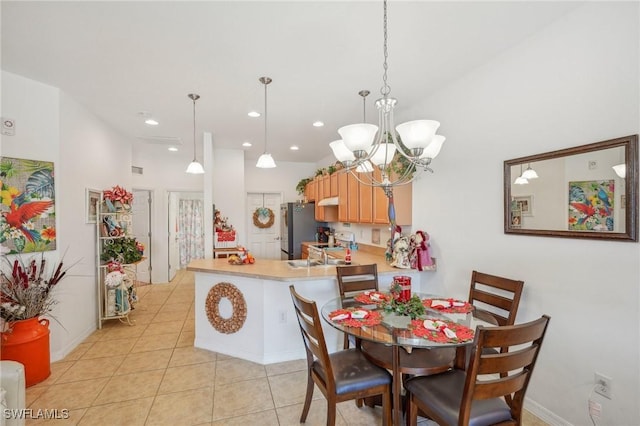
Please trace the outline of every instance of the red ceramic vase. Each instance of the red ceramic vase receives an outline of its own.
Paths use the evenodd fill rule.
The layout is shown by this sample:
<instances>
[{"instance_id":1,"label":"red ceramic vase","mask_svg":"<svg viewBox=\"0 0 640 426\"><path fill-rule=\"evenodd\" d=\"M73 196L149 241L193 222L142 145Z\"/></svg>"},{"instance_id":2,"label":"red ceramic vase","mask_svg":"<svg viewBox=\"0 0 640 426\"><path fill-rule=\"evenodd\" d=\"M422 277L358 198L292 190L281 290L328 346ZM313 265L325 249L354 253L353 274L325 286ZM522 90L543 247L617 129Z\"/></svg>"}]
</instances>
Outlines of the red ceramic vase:
<instances>
[{"instance_id":1,"label":"red ceramic vase","mask_svg":"<svg viewBox=\"0 0 640 426\"><path fill-rule=\"evenodd\" d=\"M22 363L25 369L25 379L27 388L46 379L50 374L49 320L45 319L32 318L24 320L10 322L8 331L0 333L1 350L0 359L5 360L13 360Z\"/></svg>"}]
</instances>

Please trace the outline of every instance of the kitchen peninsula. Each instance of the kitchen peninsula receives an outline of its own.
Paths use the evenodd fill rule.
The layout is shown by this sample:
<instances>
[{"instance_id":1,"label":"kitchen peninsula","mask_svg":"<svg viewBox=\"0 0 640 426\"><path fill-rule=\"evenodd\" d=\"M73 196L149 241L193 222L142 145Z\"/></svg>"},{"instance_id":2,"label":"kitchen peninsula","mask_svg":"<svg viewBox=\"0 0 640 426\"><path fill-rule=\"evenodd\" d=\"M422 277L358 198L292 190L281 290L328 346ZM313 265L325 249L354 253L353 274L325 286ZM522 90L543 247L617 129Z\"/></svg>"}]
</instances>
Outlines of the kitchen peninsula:
<instances>
[{"instance_id":1,"label":"kitchen peninsula","mask_svg":"<svg viewBox=\"0 0 640 426\"><path fill-rule=\"evenodd\" d=\"M267 364L305 358L305 354L289 291L289 285L293 284L301 295L317 302L319 308L327 301L339 295L336 277L336 266L330 265L308 266L291 266L290 261L258 259L254 264L236 265L228 263L227 259L203 259L191 261L187 269L195 273L195 346L201 348L263 364ZM389 266L380 253L359 250L352 253L352 263L357 264L377 263L380 288L387 290L394 275L406 275L412 277L413 291L425 291L421 287L421 272L410 269L399 269ZM324 329L328 348L331 353L340 348L343 341L340 333L327 325ZM333 259L345 258L343 249L329 252ZM233 327L231 331L225 327L231 322ZM304 264L305 260L298 260L296 265Z\"/></svg>"}]
</instances>

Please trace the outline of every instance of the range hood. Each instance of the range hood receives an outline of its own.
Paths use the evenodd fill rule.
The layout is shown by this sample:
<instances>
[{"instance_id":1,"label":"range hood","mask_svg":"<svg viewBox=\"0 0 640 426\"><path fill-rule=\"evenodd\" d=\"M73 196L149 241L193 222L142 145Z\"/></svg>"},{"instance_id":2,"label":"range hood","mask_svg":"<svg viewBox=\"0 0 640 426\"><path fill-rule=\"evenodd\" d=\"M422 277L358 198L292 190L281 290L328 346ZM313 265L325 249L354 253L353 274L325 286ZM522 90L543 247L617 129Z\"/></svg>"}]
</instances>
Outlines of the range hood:
<instances>
[{"instance_id":1,"label":"range hood","mask_svg":"<svg viewBox=\"0 0 640 426\"><path fill-rule=\"evenodd\" d=\"M339 200L338 197L328 197L330 198L325 198L319 201L318 206L336 206L339 204Z\"/></svg>"}]
</instances>

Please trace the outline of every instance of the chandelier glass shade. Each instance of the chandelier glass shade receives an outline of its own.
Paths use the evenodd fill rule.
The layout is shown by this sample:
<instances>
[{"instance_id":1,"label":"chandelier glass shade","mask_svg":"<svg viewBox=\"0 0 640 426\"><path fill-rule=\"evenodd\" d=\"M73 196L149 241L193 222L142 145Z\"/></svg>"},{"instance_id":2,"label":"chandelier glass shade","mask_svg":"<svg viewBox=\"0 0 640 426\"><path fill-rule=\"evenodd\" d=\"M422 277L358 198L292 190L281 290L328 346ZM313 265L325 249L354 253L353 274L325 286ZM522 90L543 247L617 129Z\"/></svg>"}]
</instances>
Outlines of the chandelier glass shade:
<instances>
[{"instance_id":1,"label":"chandelier glass shade","mask_svg":"<svg viewBox=\"0 0 640 426\"><path fill-rule=\"evenodd\" d=\"M366 123L366 111L362 123L347 125L337 130L343 140L331 142L330 146L336 158L342 165L353 173L360 182L371 186L382 187L387 195L391 197L391 187L410 183L421 170L433 171L429 168L430 163L439 153L445 140L444 136L436 135L440 122L433 120L414 120L395 126L394 121L394 110L398 100L390 96L390 88L387 82L388 57L387 40L387 1L385 0L383 21L384 41L383 85L380 91L383 96L375 102L378 113L378 125ZM369 91L364 90L358 93L363 97L363 105ZM375 168L380 170L379 178L373 172Z\"/></svg>"},{"instance_id":2,"label":"chandelier glass shade","mask_svg":"<svg viewBox=\"0 0 640 426\"><path fill-rule=\"evenodd\" d=\"M201 174L205 173L203 166L197 161L196 156L196 118L195 105L196 101L201 97L196 94L190 94L186 95L193 101L193 144L194 154L193 160L188 166L185 173L192 174Z\"/></svg>"}]
</instances>

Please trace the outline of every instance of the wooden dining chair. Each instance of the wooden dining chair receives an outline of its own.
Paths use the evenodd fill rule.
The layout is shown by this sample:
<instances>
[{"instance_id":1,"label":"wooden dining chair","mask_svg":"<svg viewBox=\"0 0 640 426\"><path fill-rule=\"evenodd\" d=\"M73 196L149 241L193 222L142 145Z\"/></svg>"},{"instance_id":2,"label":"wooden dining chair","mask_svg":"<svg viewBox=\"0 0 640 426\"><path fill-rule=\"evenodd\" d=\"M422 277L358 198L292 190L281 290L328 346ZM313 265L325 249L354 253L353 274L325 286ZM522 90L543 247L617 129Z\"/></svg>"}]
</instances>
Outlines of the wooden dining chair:
<instances>
[{"instance_id":1,"label":"wooden dining chair","mask_svg":"<svg viewBox=\"0 0 640 426\"><path fill-rule=\"evenodd\" d=\"M340 296L344 298L368 290L379 290L378 279L377 264L370 264L366 265L336 266L338 284ZM350 337L344 333L344 349L350 348ZM359 344L352 336L354 347Z\"/></svg>"},{"instance_id":2,"label":"wooden dining chair","mask_svg":"<svg viewBox=\"0 0 640 426\"><path fill-rule=\"evenodd\" d=\"M524 324L504 326L478 326L471 353L471 360L466 370L455 368L444 373L430 376L420 376L409 379L404 384L408 396L407 423L413 426L417 424L418 409L425 413L428 417L440 425L520 425L525 394L543 341L550 317L544 314L541 318ZM488 353L482 349L494 347L507 347L511 350L499 353Z\"/></svg>"},{"instance_id":3,"label":"wooden dining chair","mask_svg":"<svg viewBox=\"0 0 640 426\"><path fill-rule=\"evenodd\" d=\"M317 307L315 302L304 298L297 293L291 284L290 291L306 351L308 373L306 395L300 422L304 423L308 414L313 394L315 382L327 400L327 425L334 426L336 418L336 404L340 402L381 395L383 402L383 425L391 425L391 375L384 369L373 364L366 359L360 350L353 348L339 351L329 354L327 348Z\"/></svg>"},{"instance_id":4,"label":"wooden dining chair","mask_svg":"<svg viewBox=\"0 0 640 426\"><path fill-rule=\"evenodd\" d=\"M485 321L494 323L501 326L508 325L513 325L515 322L524 283L523 281L487 274L473 270L472 272L468 302L475 306L474 316Z\"/></svg>"}]
</instances>

